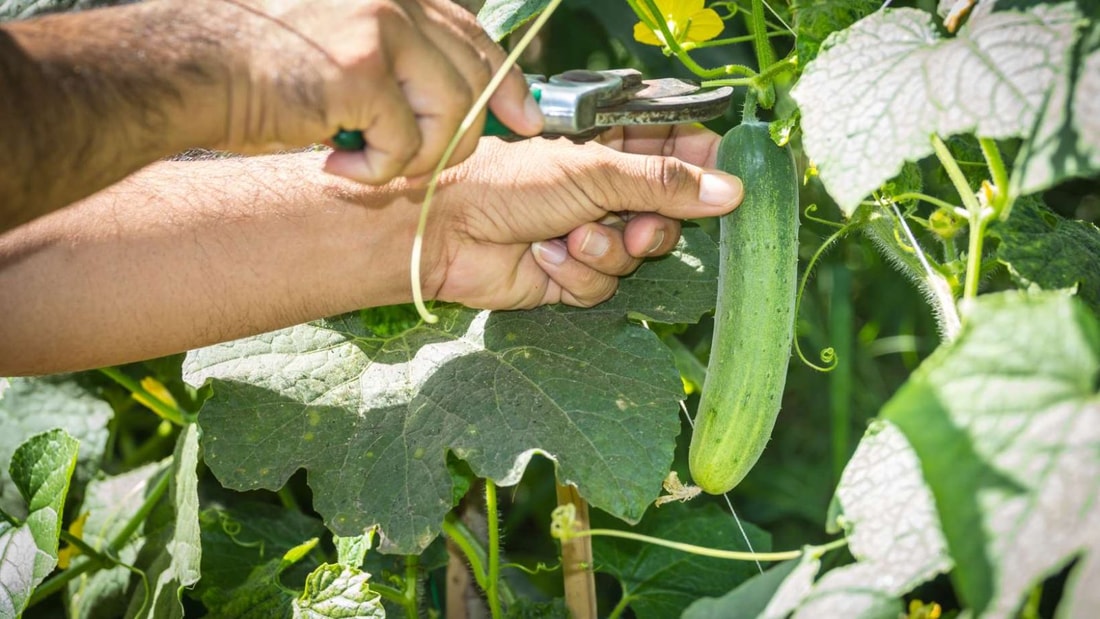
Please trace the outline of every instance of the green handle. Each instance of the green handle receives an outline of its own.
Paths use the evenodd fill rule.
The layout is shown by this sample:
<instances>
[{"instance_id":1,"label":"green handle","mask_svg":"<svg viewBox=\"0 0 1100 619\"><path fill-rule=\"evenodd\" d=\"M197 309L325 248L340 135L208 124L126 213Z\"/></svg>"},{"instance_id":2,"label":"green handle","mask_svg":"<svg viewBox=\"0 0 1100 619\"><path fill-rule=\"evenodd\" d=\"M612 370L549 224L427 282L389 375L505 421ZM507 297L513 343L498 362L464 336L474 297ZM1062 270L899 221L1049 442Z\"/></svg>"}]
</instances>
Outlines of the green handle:
<instances>
[{"instance_id":1,"label":"green handle","mask_svg":"<svg viewBox=\"0 0 1100 619\"><path fill-rule=\"evenodd\" d=\"M367 145L361 130L341 130L332 137L332 143L337 150L351 151L364 149ZM497 118L490 111L487 116L482 135L492 137L506 137L516 135ZM541 101L541 90L535 82L531 87L531 93L536 102Z\"/></svg>"}]
</instances>

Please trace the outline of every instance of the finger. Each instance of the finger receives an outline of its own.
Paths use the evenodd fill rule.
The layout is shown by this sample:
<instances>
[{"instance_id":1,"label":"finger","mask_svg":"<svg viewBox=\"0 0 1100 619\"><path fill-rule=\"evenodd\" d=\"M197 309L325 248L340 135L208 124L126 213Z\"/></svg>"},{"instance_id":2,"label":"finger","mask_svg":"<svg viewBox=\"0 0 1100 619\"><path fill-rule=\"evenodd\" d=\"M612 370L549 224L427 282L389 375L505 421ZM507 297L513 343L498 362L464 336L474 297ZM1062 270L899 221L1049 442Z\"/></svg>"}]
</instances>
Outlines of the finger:
<instances>
[{"instance_id":1,"label":"finger","mask_svg":"<svg viewBox=\"0 0 1100 619\"><path fill-rule=\"evenodd\" d=\"M503 124L520 135L529 136L537 135L542 129L544 122L541 110L531 94L525 78L521 70L514 66L508 72L507 76L490 98L488 107ZM488 36L471 13L453 3L447 3L448 9L453 15L449 22L460 30L464 39L470 43L488 63L492 75L504 64L507 55L501 47Z\"/></svg>"},{"instance_id":2,"label":"finger","mask_svg":"<svg viewBox=\"0 0 1100 619\"><path fill-rule=\"evenodd\" d=\"M358 128L363 133L366 146L362 151L335 151L327 159L324 168L327 172L369 184L383 184L402 174L407 164L421 146L421 136L414 114L407 104L403 93L393 80L385 80L378 83L370 109L364 114L348 121L342 126Z\"/></svg>"},{"instance_id":3,"label":"finger","mask_svg":"<svg viewBox=\"0 0 1100 619\"><path fill-rule=\"evenodd\" d=\"M393 39L387 41L388 48L395 50L394 73L412 111L421 137L420 147L403 169L404 175L419 175L429 173L434 170L465 115L471 106L476 93L444 51L435 44L428 32L420 31L420 44L412 44L407 40Z\"/></svg>"},{"instance_id":4,"label":"finger","mask_svg":"<svg viewBox=\"0 0 1100 619\"><path fill-rule=\"evenodd\" d=\"M566 241L570 256L582 263L604 274L619 276L626 275L634 271L642 261L627 252L622 231L614 227L602 225L598 223L589 223L574 229L567 237Z\"/></svg>"},{"instance_id":5,"label":"finger","mask_svg":"<svg viewBox=\"0 0 1100 619\"><path fill-rule=\"evenodd\" d=\"M457 73L471 93L471 101L461 112L459 122L463 121L474 103L487 86L492 76L492 68L484 55L470 46L469 41L465 40L459 30L450 24L440 24L432 22L425 25L424 30L426 35L451 62ZM457 164L469 157L477 147L485 121L484 109L464 136L449 160L449 165Z\"/></svg>"},{"instance_id":6,"label":"finger","mask_svg":"<svg viewBox=\"0 0 1100 619\"><path fill-rule=\"evenodd\" d=\"M555 284L561 287L560 299L547 299L546 302L558 302L581 307L591 307L610 298L618 287L618 277L602 273L571 257L565 241L558 239L532 244L532 252L537 262Z\"/></svg>"},{"instance_id":7,"label":"finger","mask_svg":"<svg viewBox=\"0 0 1100 619\"><path fill-rule=\"evenodd\" d=\"M583 169L590 168L591 172L572 175L571 179L580 191L608 211L657 212L668 217L683 219L721 215L734 209L743 198L743 187L740 179L717 170L708 170L672 157L652 155L621 154L609 157L603 146L592 145L583 154L596 160L581 164Z\"/></svg>"},{"instance_id":8,"label":"finger","mask_svg":"<svg viewBox=\"0 0 1100 619\"><path fill-rule=\"evenodd\" d=\"M673 250L680 239L681 225L680 221L651 213L638 214L629 221L623 235L625 249L630 256L639 257L652 257L664 255Z\"/></svg>"},{"instance_id":9,"label":"finger","mask_svg":"<svg viewBox=\"0 0 1100 619\"><path fill-rule=\"evenodd\" d=\"M623 152L638 154L671 156L702 167L714 167L716 163L717 149L722 137L702 126L691 124L680 124L676 125L637 125L625 127L616 127L600 136L599 142Z\"/></svg>"}]
</instances>

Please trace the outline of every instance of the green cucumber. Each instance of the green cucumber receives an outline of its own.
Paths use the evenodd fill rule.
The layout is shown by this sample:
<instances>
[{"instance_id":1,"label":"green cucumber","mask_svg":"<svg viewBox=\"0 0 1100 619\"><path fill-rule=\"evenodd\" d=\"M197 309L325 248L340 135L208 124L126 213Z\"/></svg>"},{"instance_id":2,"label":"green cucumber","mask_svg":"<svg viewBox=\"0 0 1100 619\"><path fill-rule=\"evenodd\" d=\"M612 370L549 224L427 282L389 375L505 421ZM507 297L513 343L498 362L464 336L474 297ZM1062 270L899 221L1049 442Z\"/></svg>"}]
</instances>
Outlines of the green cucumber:
<instances>
[{"instance_id":1,"label":"green cucumber","mask_svg":"<svg viewBox=\"0 0 1100 619\"><path fill-rule=\"evenodd\" d=\"M798 179L791 149L778 147L771 139L766 122L745 122L724 134L717 155L718 168L743 178L746 193L740 207L721 218L719 281L713 338L708 367L689 451L689 466L694 483L707 493L722 494L736 486L755 465L770 438L781 405L794 331L798 238Z\"/></svg>"}]
</instances>

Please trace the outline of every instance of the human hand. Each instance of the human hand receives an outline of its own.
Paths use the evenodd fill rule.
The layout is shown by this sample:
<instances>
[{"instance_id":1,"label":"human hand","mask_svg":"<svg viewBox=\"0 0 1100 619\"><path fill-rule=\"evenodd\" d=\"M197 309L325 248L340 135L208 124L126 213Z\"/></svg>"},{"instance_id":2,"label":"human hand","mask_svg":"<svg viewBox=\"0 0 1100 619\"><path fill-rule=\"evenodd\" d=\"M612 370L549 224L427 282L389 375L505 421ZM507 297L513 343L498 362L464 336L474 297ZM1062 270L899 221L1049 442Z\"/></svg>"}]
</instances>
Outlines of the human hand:
<instances>
[{"instance_id":1,"label":"human hand","mask_svg":"<svg viewBox=\"0 0 1100 619\"><path fill-rule=\"evenodd\" d=\"M231 82L227 138L222 148L247 154L304 146L327 139L341 129L362 129L367 145L365 151L332 153L325 165L328 172L376 185L398 176L418 177L432 172L467 112L506 56L484 32L469 13L448 0L233 0L239 22L231 49ZM535 135L542 127L542 117L518 68L511 72L490 100L489 107L501 121L520 134ZM475 150L480 132L478 124L461 142L450 162L460 163Z\"/></svg>"},{"instance_id":2,"label":"human hand","mask_svg":"<svg viewBox=\"0 0 1100 619\"><path fill-rule=\"evenodd\" d=\"M619 128L603 135L599 142L580 146L561 140L534 140L509 144L487 139L469 161L447 173L437 197L439 207L431 213L425 247L425 292L434 298L487 309L519 309L554 303L590 307L613 296L620 276L633 272L645 258L669 253L680 237L680 219L721 215L735 208L743 198L740 179L712 169L720 136L704 129L676 126Z\"/></svg>"}]
</instances>

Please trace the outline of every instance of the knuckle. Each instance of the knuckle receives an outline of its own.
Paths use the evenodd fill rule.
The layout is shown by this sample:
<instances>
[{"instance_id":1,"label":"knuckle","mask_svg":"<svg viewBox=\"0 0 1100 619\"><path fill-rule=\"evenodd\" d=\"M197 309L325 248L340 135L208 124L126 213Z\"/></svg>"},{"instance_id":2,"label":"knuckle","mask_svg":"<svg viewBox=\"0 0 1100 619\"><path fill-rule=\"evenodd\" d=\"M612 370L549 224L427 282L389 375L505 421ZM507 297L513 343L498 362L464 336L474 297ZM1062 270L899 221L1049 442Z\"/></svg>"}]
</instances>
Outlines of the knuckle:
<instances>
[{"instance_id":1,"label":"knuckle","mask_svg":"<svg viewBox=\"0 0 1100 619\"><path fill-rule=\"evenodd\" d=\"M693 181L691 174L680 160L670 157L653 156L647 159L645 169L647 178L656 183L663 190L665 197L671 198L677 195L687 188Z\"/></svg>"}]
</instances>

